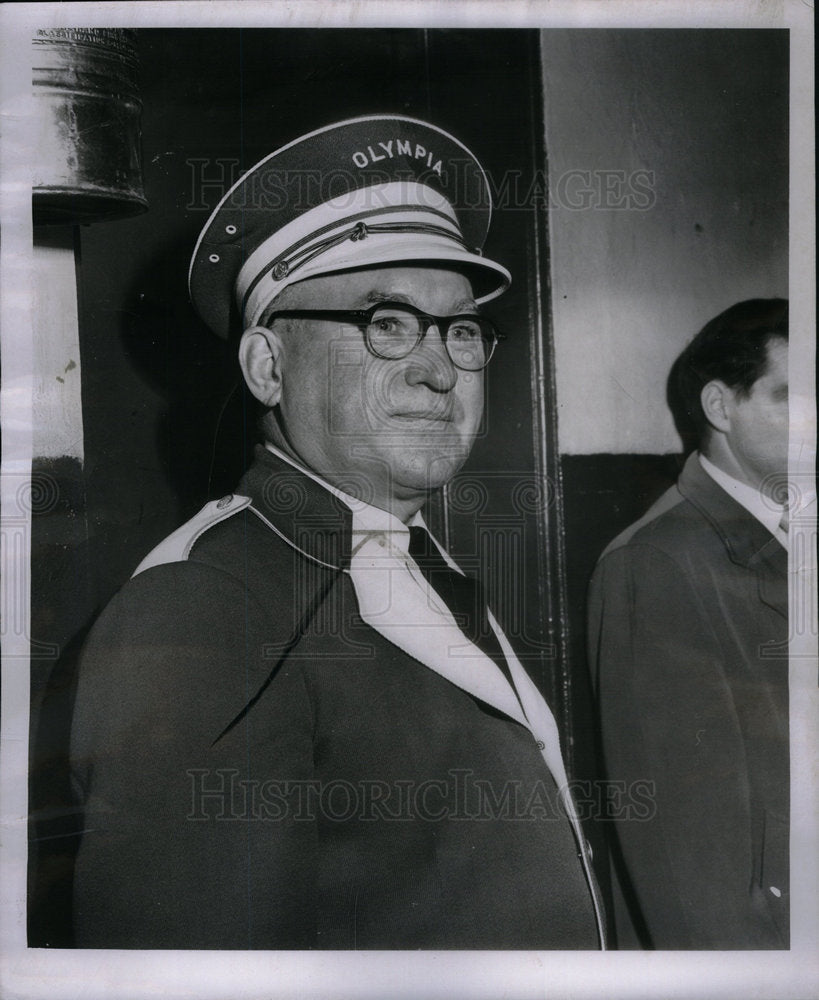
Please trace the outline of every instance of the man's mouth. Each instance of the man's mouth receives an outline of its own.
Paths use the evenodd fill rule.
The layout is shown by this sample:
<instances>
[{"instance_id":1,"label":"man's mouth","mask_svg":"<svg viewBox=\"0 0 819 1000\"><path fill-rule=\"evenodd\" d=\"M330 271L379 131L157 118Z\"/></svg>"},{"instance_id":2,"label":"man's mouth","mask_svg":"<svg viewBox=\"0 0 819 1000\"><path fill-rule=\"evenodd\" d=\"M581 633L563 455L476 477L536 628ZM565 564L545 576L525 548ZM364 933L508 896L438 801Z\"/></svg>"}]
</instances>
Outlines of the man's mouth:
<instances>
[{"instance_id":1,"label":"man's mouth","mask_svg":"<svg viewBox=\"0 0 819 1000\"><path fill-rule=\"evenodd\" d=\"M454 416L451 410L442 411L420 410L409 410L407 411L401 411L393 414L393 418L405 420L450 423L453 421Z\"/></svg>"}]
</instances>

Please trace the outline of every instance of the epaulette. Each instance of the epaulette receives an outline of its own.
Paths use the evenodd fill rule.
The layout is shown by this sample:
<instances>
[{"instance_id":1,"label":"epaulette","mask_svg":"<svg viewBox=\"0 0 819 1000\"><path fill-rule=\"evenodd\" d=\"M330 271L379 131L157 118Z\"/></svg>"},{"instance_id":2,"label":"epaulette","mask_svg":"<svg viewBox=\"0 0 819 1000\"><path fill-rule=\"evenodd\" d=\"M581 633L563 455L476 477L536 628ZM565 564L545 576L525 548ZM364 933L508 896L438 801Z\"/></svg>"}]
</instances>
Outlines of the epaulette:
<instances>
[{"instance_id":1,"label":"epaulette","mask_svg":"<svg viewBox=\"0 0 819 1000\"><path fill-rule=\"evenodd\" d=\"M132 575L133 577L150 568L169 563L187 560L194 545L204 532L222 521L251 505L251 498L239 495L230 494L220 499L209 502L192 518L159 543L140 563Z\"/></svg>"}]
</instances>

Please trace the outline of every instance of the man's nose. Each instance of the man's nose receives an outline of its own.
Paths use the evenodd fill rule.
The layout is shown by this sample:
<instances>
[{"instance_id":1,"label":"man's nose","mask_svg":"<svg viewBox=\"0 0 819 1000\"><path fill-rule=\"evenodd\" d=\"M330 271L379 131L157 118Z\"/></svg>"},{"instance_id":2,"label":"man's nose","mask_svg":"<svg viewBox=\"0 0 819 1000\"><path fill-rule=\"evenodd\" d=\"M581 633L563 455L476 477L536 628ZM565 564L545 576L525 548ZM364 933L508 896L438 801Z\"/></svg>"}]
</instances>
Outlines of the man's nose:
<instances>
[{"instance_id":1,"label":"man's nose","mask_svg":"<svg viewBox=\"0 0 819 1000\"><path fill-rule=\"evenodd\" d=\"M447 392L453 390L458 378L458 371L451 360L439 332L438 327L433 325L429 328L425 337L408 358L408 364L405 370L405 378L409 385L423 384L437 392Z\"/></svg>"}]
</instances>

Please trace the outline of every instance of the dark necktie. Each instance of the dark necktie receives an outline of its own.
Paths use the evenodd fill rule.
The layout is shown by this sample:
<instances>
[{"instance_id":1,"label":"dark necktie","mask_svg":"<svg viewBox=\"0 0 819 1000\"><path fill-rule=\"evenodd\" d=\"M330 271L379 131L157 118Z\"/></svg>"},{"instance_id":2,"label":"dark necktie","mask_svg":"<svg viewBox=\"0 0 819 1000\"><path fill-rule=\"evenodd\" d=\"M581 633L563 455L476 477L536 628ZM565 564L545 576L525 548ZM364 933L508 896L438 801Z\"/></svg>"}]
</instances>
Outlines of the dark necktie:
<instances>
[{"instance_id":1,"label":"dark necktie","mask_svg":"<svg viewBox=\"0 0 819 1000\"><path fill-rule=\"evenodd\" d=\"M426 529L412 525L408 552L433 590L437 593L452 613L459 627L466 637L495 662L515 690L507 662L496 636L489 623L483 587L476 578L465 576L452 569L443 558Z\"/></svg>"}]
</instances>

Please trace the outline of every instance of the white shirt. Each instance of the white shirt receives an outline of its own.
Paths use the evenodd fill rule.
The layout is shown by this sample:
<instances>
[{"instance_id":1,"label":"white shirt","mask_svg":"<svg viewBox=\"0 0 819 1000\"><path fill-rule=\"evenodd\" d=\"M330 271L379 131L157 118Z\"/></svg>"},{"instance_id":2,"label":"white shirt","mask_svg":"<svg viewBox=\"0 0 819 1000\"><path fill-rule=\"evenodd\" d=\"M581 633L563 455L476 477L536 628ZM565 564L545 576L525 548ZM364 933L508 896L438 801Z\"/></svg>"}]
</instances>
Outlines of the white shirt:
<instances>
[{"instance_id":1,"label":"white shirt","mask_svg":"<svg viewBox=\"0 0 819 1000\"><path fill-rule=\"evenodd\" d=\"M788 535L780 525L785 508L784 504L778 504L771 498L763 495L761 491L735 478L716 466L701 453L698 454L699 460L705 472L724 490L770 531L784 547L788 548Z\"/></svg>"}]
</instances>

